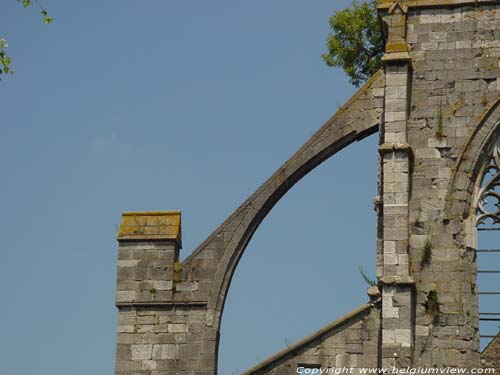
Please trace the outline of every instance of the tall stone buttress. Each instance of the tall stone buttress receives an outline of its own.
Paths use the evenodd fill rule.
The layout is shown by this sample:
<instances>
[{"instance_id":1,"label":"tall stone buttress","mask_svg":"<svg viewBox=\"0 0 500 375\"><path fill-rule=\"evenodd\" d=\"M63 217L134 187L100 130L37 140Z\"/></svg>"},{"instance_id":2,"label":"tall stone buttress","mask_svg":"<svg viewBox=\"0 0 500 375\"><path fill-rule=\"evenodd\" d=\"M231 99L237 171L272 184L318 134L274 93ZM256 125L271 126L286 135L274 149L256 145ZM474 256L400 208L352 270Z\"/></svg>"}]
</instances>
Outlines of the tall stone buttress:
<instances>
[{"instance_id":1,"label":"tall stone buttress","mask_svg":"<svg viewBox=\"0 0 500 375\"><path fill-rule=\"evenodd\" d=\"M411 59L409 53L409 47L406 42L406 22L408 6L399 2L394 2L382 17L387 33L385 54L382 60L384 65L385 77L384 119L380 133L381 141L379 148L381 167L381 211L382 255L382 273L379 278L382 295L382 356L382 367L403 366L411 366L414 341L414 282L410 275L409 260L409 199L412 150L407 138L407 123L409 110L411 78Z\"/></svg>"}]
</instances>

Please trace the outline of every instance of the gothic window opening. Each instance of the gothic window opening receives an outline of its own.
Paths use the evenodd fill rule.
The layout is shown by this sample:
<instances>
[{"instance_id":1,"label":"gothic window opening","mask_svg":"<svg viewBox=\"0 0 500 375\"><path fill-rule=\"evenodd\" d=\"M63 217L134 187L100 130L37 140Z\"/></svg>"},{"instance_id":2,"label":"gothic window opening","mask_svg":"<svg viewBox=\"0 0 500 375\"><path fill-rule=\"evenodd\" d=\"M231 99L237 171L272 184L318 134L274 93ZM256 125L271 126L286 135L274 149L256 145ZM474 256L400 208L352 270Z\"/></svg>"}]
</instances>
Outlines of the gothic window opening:
<instances>
[{"instance_id":1,"label":"gothic window opening","mask_svg":"<svg viewBox=\"0 0 500 375\"><path fill-rule=\"evenodd\" d=\"M476 213L475 222L478 232L478 244L476 252L477 276L477 286L479 302L479 319L480 347L482 351L500 331L500 142L497 143L492 150L490 158L480 174L480 185L476 197Z\"/></svg>"}]
</instances>

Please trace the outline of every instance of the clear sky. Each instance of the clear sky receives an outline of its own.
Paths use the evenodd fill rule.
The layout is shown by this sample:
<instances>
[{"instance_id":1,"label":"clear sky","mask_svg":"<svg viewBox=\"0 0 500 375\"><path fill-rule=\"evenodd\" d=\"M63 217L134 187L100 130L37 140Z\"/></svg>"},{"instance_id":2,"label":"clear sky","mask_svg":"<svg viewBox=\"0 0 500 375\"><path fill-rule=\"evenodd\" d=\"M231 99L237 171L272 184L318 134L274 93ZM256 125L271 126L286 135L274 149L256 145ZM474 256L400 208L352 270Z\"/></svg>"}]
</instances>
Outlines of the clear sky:
<instances>
[{"instance_id":1,"label":"clear sky","mask_svg":"<svg viewBox=\"0 0 500 375\"><path fill-rule=\"evenodd\" d=\"M25 10L14 0L3 0L0 16L0 36L8 40L15 73L0 82L1 117L0 122L0 230L1 236L0 289L3 302L0 311L0 374L5 375L49 374L54 375L113 374L116 322L114 295L117 250L116 231L123 210L183 210L183 259L345 102L354 90L341 70L326 67L322 60L331 12L350 4L348 0L159 1L94 1L40 0L55 20L50 26L44 25L36 8ZM372 201L376 193L376 135L325 162L291 190L262 223L237 269L223 315L219 367L221 375L242 371L366 301L366 287L357 269L361 264L372 277L375 272L375 217Z\"/></svg>"}]
</instances>

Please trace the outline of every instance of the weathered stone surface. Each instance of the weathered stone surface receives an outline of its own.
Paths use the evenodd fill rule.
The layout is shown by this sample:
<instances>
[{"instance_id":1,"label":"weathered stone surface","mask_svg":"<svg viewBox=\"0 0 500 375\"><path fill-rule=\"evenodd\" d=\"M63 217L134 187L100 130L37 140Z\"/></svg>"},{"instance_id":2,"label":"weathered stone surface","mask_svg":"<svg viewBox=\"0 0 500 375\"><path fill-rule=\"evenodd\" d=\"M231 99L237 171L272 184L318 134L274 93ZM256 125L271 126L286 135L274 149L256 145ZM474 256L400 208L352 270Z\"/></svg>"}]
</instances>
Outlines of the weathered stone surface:
<instances>
[{"instance_id":1,"label":"weathered stone surface","mask_svg":"<svg viewBox=\"0 0 500 375\"><path fill-rule=\"evenodd\" d=\"M116 374L215 374L221 312L236 265L258 225L281 197L300 179L322 162L343 148L380 129L379 189L375 200L378 222L376 249L378 286L370 295L375 307L367 307L324 329L251 369L248 373L295 374L298 365L367 367L388 366L461 367L498 366L498 338L480 357L475 247L477 242L474 205L480 169L489 157L489 151L500 133L500 6L499 1L432 0L379 0L380 18L386 23L388 36L384 70L378 73L247 200L184 262L179 263L180 219L161 219L150 213L137 213L126 218L119 239L116 303L120 310L117 341Z\"/></svg>"},{"instance_id":2,"label":"weathered stone surface","mask_svg":"<svg viewBox=\"0 0 500 375\"><path fill-rule=\"evenodd\" d=\"M495 371L500 371L500 333L490 343L481 354L481 363L484 368L493 368L497 370Z\"/></svg>"},{"instance_id":3,"label":"weathered stone surface","mask_svg":"<svg viewBox=\"0 0 500 375\"><path fill-rule=\"evenodd\" d=\"M373 307L369 305L364 306L323 328L299 342L294 344L243 373L245 375L272 374L297 374L297 368L302 366L321 367L337 367L341 366L352 367L377 367L377 350L379 338L379 320L380 308L378 304Z\"/></svg>"}]
</instances>

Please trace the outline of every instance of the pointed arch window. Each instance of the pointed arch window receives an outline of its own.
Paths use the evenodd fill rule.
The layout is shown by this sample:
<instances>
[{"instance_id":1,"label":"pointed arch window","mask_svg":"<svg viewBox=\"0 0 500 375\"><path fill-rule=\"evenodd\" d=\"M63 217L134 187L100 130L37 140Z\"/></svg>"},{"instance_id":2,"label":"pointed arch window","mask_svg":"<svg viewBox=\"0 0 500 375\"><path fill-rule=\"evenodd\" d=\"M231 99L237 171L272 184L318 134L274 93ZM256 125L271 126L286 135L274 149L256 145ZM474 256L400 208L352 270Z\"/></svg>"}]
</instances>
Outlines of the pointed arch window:
<instances>
[{"instance_id":1,"label":"pointed arch window","mask_svg":"<svg viewBox=\"0 0 500 375\"><path fill-rule=\"evenodd\" d=\"M479 176L480 184L476 193L475 210L475 225L478 231L478 247L476 251L477 273L477 283L479 302L479 325L481 344L481 351L499 333L500 329L500 140L494 146Z\"/></svg>"}]
</instances>

